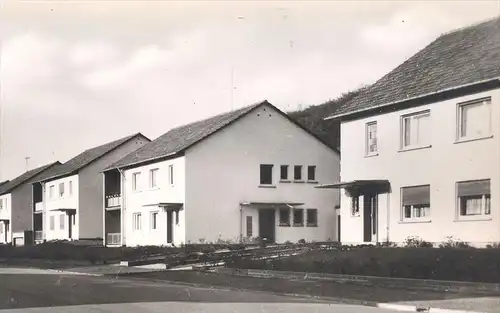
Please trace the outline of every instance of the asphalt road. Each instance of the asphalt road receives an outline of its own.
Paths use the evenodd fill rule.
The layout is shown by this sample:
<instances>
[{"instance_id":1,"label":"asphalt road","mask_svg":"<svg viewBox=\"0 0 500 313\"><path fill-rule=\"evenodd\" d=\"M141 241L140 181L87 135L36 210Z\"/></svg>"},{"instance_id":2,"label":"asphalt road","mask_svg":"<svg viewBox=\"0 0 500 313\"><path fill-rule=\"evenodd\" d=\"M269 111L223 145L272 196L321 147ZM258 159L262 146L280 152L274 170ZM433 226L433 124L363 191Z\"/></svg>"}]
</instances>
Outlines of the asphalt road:
<instances>
[{"instance_id":1,"label":"asphalt road","mask_svg":"<svg viewBox=\"0 0 500 313\"><path fill-rule=\"evenodd\" d=\"M25 270L4 269L0 270L0 312L40 312L163 312L167 311L174 312L215 312L222 313L229 312L254 313L257 309L259 313L268 312L313 312L317 313L328 312L351 313L386 313L391 311L367 307L341 305L301 298L278 296L264 293L244 291L232 291L209 288L188 287L164 282L152 282L130 279L73 275L63 275L51 273L41 270Z\"/></svg>"}]
</instances>

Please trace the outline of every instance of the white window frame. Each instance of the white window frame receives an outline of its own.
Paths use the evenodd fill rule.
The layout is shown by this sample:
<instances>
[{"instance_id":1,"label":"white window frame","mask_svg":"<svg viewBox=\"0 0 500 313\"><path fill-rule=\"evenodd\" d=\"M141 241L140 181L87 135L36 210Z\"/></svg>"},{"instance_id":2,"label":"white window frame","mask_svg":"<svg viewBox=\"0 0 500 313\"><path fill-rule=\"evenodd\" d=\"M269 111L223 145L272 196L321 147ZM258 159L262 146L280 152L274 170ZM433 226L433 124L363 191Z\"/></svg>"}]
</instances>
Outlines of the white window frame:
<instances>
[{"instance_id":1,"label":"white window frame","mask_svg":"<svg viewBox=\"0 0 500 313\"><path fill-rule=\"evenodd\" d=\"M150 212L150 229L153 230L158 230L158 224L159 218L158 220L159 215L159 211L154 211ZM156 220L154 220L154 216L156 216ZM154 224L153 226L153 222L155 222Z\"/></svg>"},{"instance_id":2,"label":"white window frame","mask_svg":"<svg viewBox=\"0 0 500 313\"><path fill-rule=\"evenodd\" d=\"M458 186L460 183L464 183L478 181L489 181L490 187L491 188L491 179L480 179L476 180L461 181L456 183L456 220L488 220L492 218L491 193L491 189L489 194L479 194L475 196L466 196L469 197L477 197L480 201L480 213L476 214L461 215L461 211L462 202L461 198L458 194Z\"/></svg>"},{"instance_id":3,"label":"white window frame","mask_svg":"<svg viewBox=\"0 0 500 313\"><path fill-rule=\"evenodd\" d=\"M4 198L0 199L0 211L5 207L6 209L6 206L4 206Z\"/></svg>"},{"instance_id":4,"label":"white window frame","mask_svg":"<svg viewBox=\"0 0 500 313\"><path fill-rule=\"evenodd\" d=\"M368 156L378 155L378 141L377 134L378 126L377 121L370 121L372 122L367 122L365 126L365 155ZM375 144L375 149L374 151L370 151L370 140L374 138ZM374 132L371 131L371 127L372 127L375 126L375 137L370 139L370 135Z\"/></svg>"},{"instance_id":5,"label":"white window frame","mask_svg":"<svg viewBox=\"0 0 500 313\"><path fill-rule=\"evenodd\" d=\"M456 137L456 141L460 142L461 141L466 141L485 138L488 138L492 136L492 104L491 97L482 98L460 103L457 104L457 112ZM488 128L486 134L480 135L463 135L463 108L467 106L477 105L479 104L486 105L488 112L488 120L484 122L488 123Z\"/></svg>"},{"instance_id":6,"label":"white window frame","mask_svg":"<svg viewBox=\"0 0 500 313\"><path fill-rule=\"evenodd\" d=\"M53 199L54 197L55 185L50 185L49 188L49 199Z\"/></svg>"},{"instance_id":7,"label":"white window frame","mask_svg":"<svg viewBox=\"0 0 500 313\"><path fill-rule=\"evenodd\" d=\"M59 217L59 229L61 230L65 230L65 229L66 221L65 223L66 218L66 214L60 214Z\"/></svg>"},{"instance_id":8,"label":"white window frame","mask_svg":"<svg viewBox=\"0 0 500 313\"><path fill-rule=\"evenodd\" d=\"M150 189L154 189L158 188L158 175L159 169L157 168L153 168L155 169L150 169L149 174L149 185Z\"/></svg>"},{"instance_id":9,"label":"white window frame","mask_svg":"<svg viewBox=\"0 0 500 313\"><path fill-rule=\"evenodd\" d=\"M425 116L430 119L431 117L431 110L425 110L406 114L401 116L400 125L400 150L410 150L418 148L430 147L431 146L430 142L419 142L417 137L417 143L411 144L413 143L407 144L406 141L406 125L405 121L409 119L410 121L415 118ZM417 134L418 134L420 129L418 129ZM418 124L417 127L421 127ZM426 138L429 140L431 138ZM411 132L410 137L411 139Z\"/></svg>"},{"instance_id":10,"label":"white window frame","mask_svg":"<svg viewBox=\"0 0 500 313\"><path fill-rule=\"evenodd\" d=\"M135 172L133 173L132 174L132 190L135 191L139 191L140 185L141 172Z\"/></svg>"},{"instance_id":11,"label":"white window frame","mask_svg":"<svg viewBox=\"0 0 500 313\"><path fill-rule=\"evenodd\" d=\"M64 198L65 190L65 186L64 182L60 182L62 183L59 183L58 188L59 198Z\"/></svg>"},{"instance_id":12,"label":"white window frame","mask_svg":"<svg viewBox=\"0 0 500 313\"><path fill-rule=\"evenodd\" d=\"M55 229L55 215L51 215L50 217L49 215L49 230L54 231Z\"/></svg>"},{"instance_id":13,"label":"white window frame","mask_svg":"<svg viewBox=\"0 0 500 313\"><path fill-rule=\"evenodd\" d=\"M168 167L169 170L168 171L169 181L170 185L174 185L174 168L172 164L171 163Z\"/></svg>"},{"instance_id":14,"label":"white window frame","mask_svg":"<svg viewBox=\"0 0 500 313\"><path fill-rule=\"evenodd\" d=\"M133 213L133 220L132 218L133 224L133 231L141 231L142 229L142 213Z\"/></svg>"},{"instance_id":15,"label":"white window frame","mask_svg":"<svg viewBox=\"0 0 500 313\"><path fill-rule=\"evenodd\" d=\"M70 181L68 183L68 195L71 196L72 196L73 192L73 183L74 182Z\"/></svg>"},{"instance_id":16,"label":"white window frame","mask_svg":"<svg viewBox=\"0 0 500 313\"><path fill-rule=\"evenodd\" d=\"M431 197L430 192L431 194L430 186L428 183L423 185L414 185L401 187L400 192L400 199L401 217L401 221L406 222L430 221L432 212L431 211L432 207L430 201L431 203ZM429 203L423 203L408 205L403 205L403 199L404 189L419 187L426 187L429 186ZM423 212L429 212L425 215L415 216L418 210L423 210ZM408 206L410 210L410 217L406 217L406 207Z\"/></svg>"}]
</instances>

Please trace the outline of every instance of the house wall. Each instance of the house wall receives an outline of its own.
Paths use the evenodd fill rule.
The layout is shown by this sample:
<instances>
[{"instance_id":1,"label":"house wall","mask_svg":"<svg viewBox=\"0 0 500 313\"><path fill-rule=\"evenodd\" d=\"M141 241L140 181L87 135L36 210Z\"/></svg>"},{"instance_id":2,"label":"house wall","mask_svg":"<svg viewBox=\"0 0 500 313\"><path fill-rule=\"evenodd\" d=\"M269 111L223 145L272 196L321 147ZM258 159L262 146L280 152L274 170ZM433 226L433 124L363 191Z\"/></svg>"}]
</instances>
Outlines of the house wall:
<instances>
[{"instance_id":1,"label":"house wall","mask_svg":"<svg viewBox=\"0 0 500 313\"><path fill-rule=\"evenodd\" d=\"M403 242L408 236L417 236L427 241L436 242L446 241L447 236L477 244L500 241L500 197L500 169L499 165L500 155L500 108L500 90L489 91L400 111L342 123L341 128L341 148L342 154L341 171L342 181L370 179L389 179L391 186L391 193L379 196L379 241ZM490 95L492 99L492 137L481 140L457 143L457 103L482 98ZM483 220L463 221L457 219L456 182L491 178L491 218ZM431 147L409 151L400 151L400 117L405 114L426 109L430 109L430 121ZM429 219L421 222L402 222L401 187L430 184L431 211ZM341 195L342 241L346 243L358 243L362 241L363 227L362 197L360 201L360 216L350 216L350 200L342 191ZM365 124L372 121L377 121L378 156L365 157Z\"/></svg>"},{"instance_id":2,"label":"house wall","mask_svg":"<svg viewBox=\"0 0 500 313\"><path fill-rule=\"evenodd\" d=\"M130 169L124 171L124 177L122 183L124 189L122 192L125 196L122 208L122 216L124 216L124 238L126 246L155 245L167 245L167 230L166 225L167 217L166 213L156 205L161 202L166 203L185 203L185 157L179 157L174 159L168 160ZM179 245L185 242L185 210L179 211L179 224L175 225L173 232L174 245ZM157 176L157 188L150 188L149 181L149 174L151 169L158 169ZM133 230L133 217L134 213L142 213L142 221L141 230ZM137 172L141 173L137 191L132 190L132 175ZM151 229L151 211L159 212L157 229ZM173 165L174 175L174 184L170 184L169 175L169 166ZM175 223L175 213L174 216L174 225Z\"/></svg>"},{"instance_id":3,"label":"house wall","mask_svg":"<svg viewBox=\"0 0 500 313\"><path fill-rule=\"evenodd\" d=\"M44 222L43 229L45 233L45 237L47 241L58 239L69 239L68 232L69 227L68 223L68 219L65 212L55 211L55 210L63 208L76 208L75 223L72 227L72 238L76 239L80 238L79 226L80 222L79 193L78 195L79 178L78 174L70 176L45 182L44 187L44 196L45 202L43 218L44 218ZM59 183L64 183L65 189L64 196L60 198L59 191ZM64 227L61 230L60 223L60 216L65 215ZM54 229L50 230L50 222L51 216L54 216ZM50 186L54 186L54 196L50 198ZM69 193L69 182L72 181L72 194Z\"/></svg>"},{"instance_id":4,"label":"house wall","mask_svg":"<svg viewBox=\"0 0 500 313\"><path fill-rule=\"evenodd\" d=\"M219 239L235 241L239 240L241 234L246 237L246 215L253 215L253 237L258 237L258 212L256 208L245 207L240 216L240 202L299 202L304 204L301 208L318 208L318 227L278 227L279 218L276 214L276 242L307 240L335 240L337 236L335 207L338 203L338 192L328 192L315 188L316 183L280 183L280 165L289 165L289 177L293 177L293 165L303 165L303 178L307 175L307 165L316 165L316 181L323 182L339 179L339 155L281 115L270 106L264 106L252 112L221 131L189 149L186 153L186 241L196 243L202 239L208 243ZM260 164L273 164L273 180L274 188L260 188Z\"/></svg>"},{"instance_id":5,"label":"house wall","mask_svg":"<svg viewBox=\"0 0 500 313\"><path fill-rule=\"evenodd\" d=\"M80 231L79 235L81 239L88 239L103 238L103 202L104 200L102 171L109 166L125 156L139 148L149 141L144 136L137 136L89 164L79 171L79 186L78 190L79 194L79 225Z\"/></svg>"},{"instance_id":6,"label":"house wall","mask_svg":"<svg viewBox=\"0 0 500 313\"><path fill-rule=\"evenodd\" d=\"M1 196L0 195L0 200L3 204L2 209L0 209L0 219L6 219L10 221L10 225L9 228L7 232L7 240L5 240L5 225L4 227L0 221L0 243L7 243L11 242L12 238L12 209L11 211L12 203L12 197L10 193L9 194L5 194Z\"/></svg>"},{"instance_id":7,"label":"house wall","mask_svg":"<svg viewBox=\"0 0 500 313\"><path fill-rule=\"evenodd\" d=\"M33 218L32 195L32 185L27 183L26 183L19 186L12 191L12 206L13 214L15 217L12 221L12 228L13 232L22 232L26 230L33 230Z\"/></svg>"}]
</instances>

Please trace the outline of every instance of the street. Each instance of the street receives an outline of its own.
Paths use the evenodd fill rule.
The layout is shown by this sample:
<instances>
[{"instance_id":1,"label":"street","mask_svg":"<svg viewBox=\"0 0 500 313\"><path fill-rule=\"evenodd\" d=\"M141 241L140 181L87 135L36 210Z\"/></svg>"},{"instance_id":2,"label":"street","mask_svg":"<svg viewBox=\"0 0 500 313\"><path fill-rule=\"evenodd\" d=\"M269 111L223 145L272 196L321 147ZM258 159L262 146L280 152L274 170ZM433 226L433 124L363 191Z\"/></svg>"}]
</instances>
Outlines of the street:
<instances>
[{"instance_id":1,"label":"street","mask_svg":"<svg viewBox=\"0 0 500 313\"><path fill-rule=\"evenodd\" d=\"M172 312L253 312L257 311L262 312L303 312L384 313L392 311L368 307L342 305L301 298L278 296L264 293L243 291L232 291L209 288L189 287L162 282L152 282L129 279L61 274L41 270L11 269L0 269L0 309L2 313L9 312L140 312L164 312L167 307Z\"/></svg>"}]
</instances>

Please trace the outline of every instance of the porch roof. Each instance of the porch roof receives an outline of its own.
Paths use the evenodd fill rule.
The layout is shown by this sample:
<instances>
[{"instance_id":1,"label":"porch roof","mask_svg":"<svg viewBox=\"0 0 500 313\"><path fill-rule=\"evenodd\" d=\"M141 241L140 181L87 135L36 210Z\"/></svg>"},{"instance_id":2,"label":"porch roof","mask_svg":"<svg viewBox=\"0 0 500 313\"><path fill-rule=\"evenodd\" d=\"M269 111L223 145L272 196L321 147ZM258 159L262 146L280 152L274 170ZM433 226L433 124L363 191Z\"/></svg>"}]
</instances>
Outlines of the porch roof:
<instances>
[{"instance_id":1,"label":"porch roof","mask_svg":"<svg viewBox=\"0 0 500 313\"><path fill-rule=\"evenodd\" d=\"M69 213L76 213L76 209L74 208L56 208L58 209L53 209L49 211L57 211Z\"/></svg>"},{"instance_id":2,"label":"porch roof","mask_svg":"<svg viewBox=\"0 0 500 313\"><path fill-rule=\"evenodd\" d=\"M240 205L245 206L250 206L262 208L269 207L287 207L289 208L302 205L305 203L295 202L267 202L253 201L249 201L247 202L241 202Z\"/></svg>"},{"instance_id":3,"label":"porch roof","mask_svg":"<svg viewBox=\"0 0 500 313\"><path fill-rule=\"evenodd\" d=\"M10 222L10 221L11 220L7 219L0 218L0 222L6 223L6 221L8 225Z\"/></svg>"},{"instance_id":4,"label":"porch roof","mask_svg":"<svg viewBox=\"0 0 500 313\"><path fill-rule=\"evenodd\" d=\"M349 188L356 187L377 186L386 186L390 184L388 180L352 180L354 181L342 182L335 183L329 184L324 184L315 186L315 188L324 189L332 189Z\"/></svg>"},{"instance_id":5,"label":"porch roof","mask_svg":"<svg viewBox=\"0 0 500 313\"><path fill-rule=\"evenodd\" d=\"M183 203L171 202L161 202L157 203L142 205L147 207L150 206L155 206L163 208L165 210L178 210L182 209L184 204Z\"/></svg>"}]
</instances>

